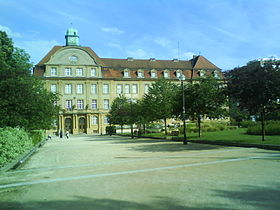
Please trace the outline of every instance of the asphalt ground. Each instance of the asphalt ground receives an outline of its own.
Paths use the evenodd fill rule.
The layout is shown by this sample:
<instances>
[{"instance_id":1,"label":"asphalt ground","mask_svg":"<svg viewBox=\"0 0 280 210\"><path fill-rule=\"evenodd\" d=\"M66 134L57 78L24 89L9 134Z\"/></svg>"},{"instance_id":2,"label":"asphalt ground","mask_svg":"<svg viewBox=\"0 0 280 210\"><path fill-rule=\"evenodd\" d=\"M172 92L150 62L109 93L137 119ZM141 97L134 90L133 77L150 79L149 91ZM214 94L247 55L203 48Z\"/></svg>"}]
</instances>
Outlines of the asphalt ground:
<instances>
[{"instance_id":1,"label":"asphalt ground","mask_svg":"<svg viewBox=\"0 0 280 210\"><path fill-rule=\"evenodd\" d=\"M280 209L280 152L253 148L227 147L191 143L185 146L180 142L176 142L147 139L132 139L125 137L93 136L82 135L80 136L72 136L68 139L52 138L30 158L24 166L19 169L0 174L0 209L115 209L232 209Z\"/></svg>"}]
</instances>

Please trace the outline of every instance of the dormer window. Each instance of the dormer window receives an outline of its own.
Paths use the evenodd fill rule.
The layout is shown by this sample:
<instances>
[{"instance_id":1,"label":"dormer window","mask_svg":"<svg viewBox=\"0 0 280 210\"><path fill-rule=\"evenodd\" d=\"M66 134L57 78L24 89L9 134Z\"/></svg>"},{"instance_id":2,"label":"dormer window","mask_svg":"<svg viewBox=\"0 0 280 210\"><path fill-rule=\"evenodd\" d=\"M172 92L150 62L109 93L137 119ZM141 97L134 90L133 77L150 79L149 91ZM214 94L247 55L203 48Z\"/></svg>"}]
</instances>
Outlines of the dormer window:
<instances>
[{"instance_id":1,"label":"dormer window","mask_svg":"<svg viewBox=\"0 0 280 210\"><path fill-rule=\"evenodd\" d=\"M220 78L220 77L217 71L216 70L212 73L214 78Z\"/></svg>"},{"instance_id":2,"label":"dormer window","mask_svg":"<svg viewBox=\"0 0 280 210\"><path fill-rule=\"evenodd\" d=\"M169 78L169 71L167 70L166 69L163 73L164 78Z\"/></svg>"},{"instance_id":3,"label":"dormer window","mask_svg":"<svg viewBox=\"0 0 280 210\"><path fill-rule=\"evenodd\" d=\"M182 71L181 70L177 70L176 73L176 77L179 78L181 77L182 73Z\"/></svg>"},{"instance_id":4,"label":"dormer window","mask_svg":"<svg viewBox=\"0 0 280 210\"><path fill-rule=\"evenodd\" d=\"M123 73L124 74L124 78L129 78L130 77L130 73L128 69L125 69Z\"/></svg>"},{"instance_id":5,"label":"dormer window","mask_svg":"<svg viewBox=\"0 0 280 210\"><path fill-rule=\"evenodd\" d=\"M138 78L144 78L144 72L142 70L138 70L137 74Z\"/></svg>"},{"instance_id":6,"label":"dormer window","mask_svg":"<svg viewBox=\"0 0 280 210\"><path fill-rule=\"evenodd\" d=\"M205 77L205 71L204 70L200 70L198 73L199 76L201 77Z\"/></svg>"},{"instance_id":7,"label":"dormer window","mask_svg":"<svg viewBox=\"0 0 280 210\"><path fill-rule=\"evenodd\" d=\"M152 70L151 73L151 78L157 78L157 71L156 70Z\"/></svg>"}]
</instances>

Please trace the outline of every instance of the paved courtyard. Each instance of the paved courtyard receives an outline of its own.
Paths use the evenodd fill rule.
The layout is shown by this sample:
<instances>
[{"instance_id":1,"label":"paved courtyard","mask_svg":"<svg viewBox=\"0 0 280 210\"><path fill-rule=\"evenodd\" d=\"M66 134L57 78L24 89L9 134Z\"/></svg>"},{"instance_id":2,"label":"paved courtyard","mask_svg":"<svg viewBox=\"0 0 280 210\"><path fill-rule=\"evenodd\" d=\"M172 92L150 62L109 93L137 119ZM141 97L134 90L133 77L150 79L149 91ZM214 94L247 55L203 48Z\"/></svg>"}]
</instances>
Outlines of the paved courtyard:
<instances>
[{"instance_id":1,"label":"paved courtyard","mask_svg":"<svg viewBox=\"0 0 280 210\"><path fill-rule=\"evenodd\" d=\"M82 136L71 136L69 140L54 138L48 142L34 154L24 166L17 170L0 174L0 209L140 209L271 209L280 209L280 152L249 148L227 147L193 144L184 145L179 142L175 142L146 139L132 139L124 137L94 136L80 135Z\"/></svg>"}]
</instances>

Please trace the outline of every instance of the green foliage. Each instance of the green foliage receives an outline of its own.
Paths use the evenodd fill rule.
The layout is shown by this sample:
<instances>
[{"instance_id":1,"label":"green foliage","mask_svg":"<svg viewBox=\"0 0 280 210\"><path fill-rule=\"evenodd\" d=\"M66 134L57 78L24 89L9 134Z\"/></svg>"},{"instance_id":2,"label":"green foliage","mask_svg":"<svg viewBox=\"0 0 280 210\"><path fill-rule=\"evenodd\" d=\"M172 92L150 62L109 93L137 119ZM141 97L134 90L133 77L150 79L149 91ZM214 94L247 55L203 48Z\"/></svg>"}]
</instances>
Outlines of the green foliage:
<instances>
[{"instance_id":1,"label":"green foliage","mask_svg":"<svg viewBox=\"0 0 280 210\"><path fill-rule=\"evenodd\" d=\"M46 138L45 132L42 130L31 130L33 131L29 131L29 135L32 140L32 142L34 146L41 142L42 140Z\"/></svg>"},{"instance_id":2,"label":"green foliage","mask_svg":"<svg viewBox=\"0 0 280 210\"><path fill-rule=\"evenodd\" d=\"M32 148L33 144L32 145L32 140L30 137L27 132L22 129L14 128L6 127L8 128L0 128L0 167L2 167L7 163L11 161L21 155L27 150L31 148Z\"/></svg>"},{"instance_id":3,"label":"green foliage","mask_svg":"<svg viewBox=\"0 0 280 210\"><path fill-rule=\"evenodd\" d=\"M106 134L107 134L111 135L116 134L116 126L106 126Z\"/></svg>"},{"instance_id":4,"label":"green foliage","mask_svg":"<svg viewBox=\"0 0 280 210\"><path fill-rule=\"evenodd\" d=\"M267 123L266 121L265 131L266 135L280 135L280 121L268 121ZM247 134L254 135L262 135L262 130L261 123L259 122L253 125L249 126L246 132Z\"/></svg>"},{"instance_id":5,"label":"green foliage","mask_svg":"<svg viewBox=\"0 0 280 210\"><path fill-rule=\"evenodd\" d=\"M46 90L42 81L31 75L30 69L32 65L29 61L30 56L22 49L14 48L11 39L8 38L5 32L0 32L0 87L1 91L0 98L0 127L10 126L11 127L23 127L28 130L41 129L50 129L52 124L58 113L58 107L53 104L57 99L56 95L47 91Z\"/></svg>"},{"instance_id":6,"label":"green foliage","mask_svg":"<svg viewBox=\"0 0 280 210\"><path fill-rule=\"evenodd\" d=\"M240 125L242 128L246 128L256 125L256 122L251 120L245 120L241 122Z\"/></svg>"}]
</instances>

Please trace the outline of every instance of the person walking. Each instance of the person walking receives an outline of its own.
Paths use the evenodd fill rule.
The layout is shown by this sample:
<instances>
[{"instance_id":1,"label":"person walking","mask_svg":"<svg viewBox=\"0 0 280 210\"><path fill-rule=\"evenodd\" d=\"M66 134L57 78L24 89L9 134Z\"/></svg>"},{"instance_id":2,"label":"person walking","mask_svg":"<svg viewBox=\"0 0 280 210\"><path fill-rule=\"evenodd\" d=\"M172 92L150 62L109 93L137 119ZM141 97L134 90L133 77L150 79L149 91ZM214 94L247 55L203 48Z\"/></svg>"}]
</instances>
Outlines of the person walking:
<instances>
[{"instance_id":1,"label":"person walking","mask_svg":"<svg viewBox=\"0 0 280 210\"><path fill-rule=\"evenodd\" d=\"M63 134L61 129L59 133L60 138L63 138Z\"/></svg>"},{"instance_id":2,"label":"person walking","mask_svg":"<svg viewBox=\"0 0 280 210\"><path fill-rule=\"evenodd\" d=\"M69 136L69 131L67 129L66 133L66 137L68 140Z\"/></svg>"}]
</instances>

